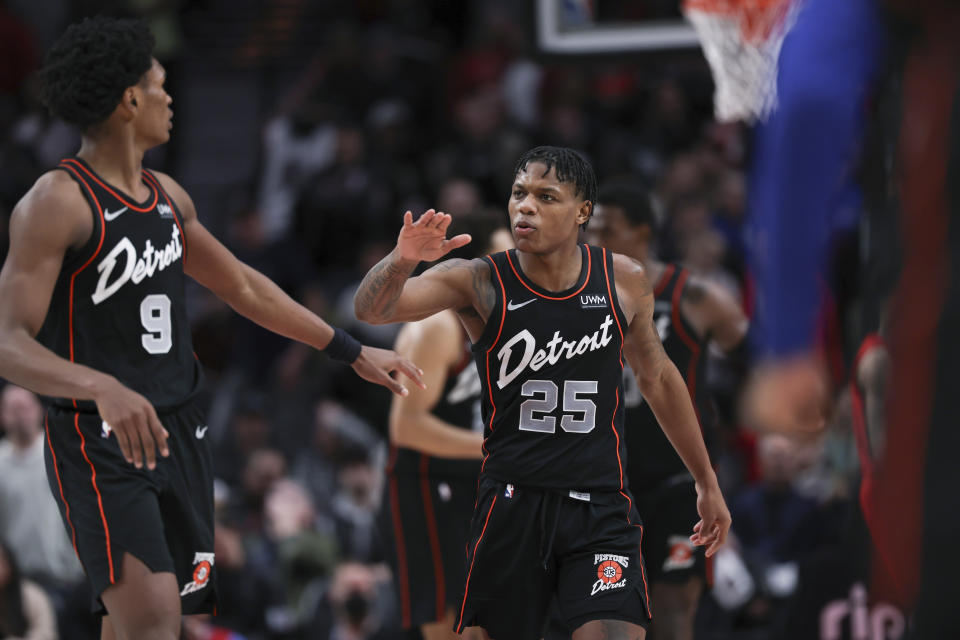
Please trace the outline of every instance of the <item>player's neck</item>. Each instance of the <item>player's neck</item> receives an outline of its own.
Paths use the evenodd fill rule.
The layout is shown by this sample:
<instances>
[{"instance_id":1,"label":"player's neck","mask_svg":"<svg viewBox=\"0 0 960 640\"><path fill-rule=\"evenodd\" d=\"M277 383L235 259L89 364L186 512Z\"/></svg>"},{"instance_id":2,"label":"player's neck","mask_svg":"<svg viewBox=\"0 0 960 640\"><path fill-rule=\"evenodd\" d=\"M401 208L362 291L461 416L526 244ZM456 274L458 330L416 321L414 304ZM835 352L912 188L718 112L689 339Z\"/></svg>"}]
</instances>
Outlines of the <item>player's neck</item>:
<instances>
[{"instance_id":1,"label":"player's neck","mask_svg":"<svg viewBox=\"0 0 960 640\"><path fill-rule=\"evenodd\" d=\"M574 286L579 279L582 268L582 256L580 244L575 244L548 253L536 254L517 250L518 259L524 274L537 285L546 290L556 292L564 291Z\"/></svg>"},{"instance_id":2,"label":"player's neck","mask_svg":"<svg viewBox=\"0 0 960 640\"><path fill-rule=\"evenodd\" d=\"M130 137L122 132L115 133L103 133L95 137L83 136L80 150L77 155L89 164L97 174L112 185L137 198L146 198L148 189L142 182L142 162L144 150L138 147Z\"/></svg>"}]
</instances>

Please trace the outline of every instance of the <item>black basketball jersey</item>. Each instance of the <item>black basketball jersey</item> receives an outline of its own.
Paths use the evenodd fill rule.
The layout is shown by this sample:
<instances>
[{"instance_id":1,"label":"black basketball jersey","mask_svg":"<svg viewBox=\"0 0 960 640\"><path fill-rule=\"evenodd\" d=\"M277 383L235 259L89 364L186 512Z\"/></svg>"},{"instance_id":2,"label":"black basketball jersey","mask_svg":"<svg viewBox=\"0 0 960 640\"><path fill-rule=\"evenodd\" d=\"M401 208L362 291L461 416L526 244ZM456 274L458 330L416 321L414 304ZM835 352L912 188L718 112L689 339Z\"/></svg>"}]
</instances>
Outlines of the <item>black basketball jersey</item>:
<instances>
[{"instance_id":1,"label":"black basketball jersey","mask_svg":"<svg viewBox=\"0 0 960 640\"><path fill-rule=\"evenodd\" d=\"M671 264L666 267L655 288L654 322L667 354L679 370L687 385L701 428L711 421L713 411L705 383L707 344L684 318L680 310L680 304L689 276L689 271ZM675 476L688 473L687 468L663 432L651 409L642 396L632 370L626 365L624 372L624 404L626 409L627 443L629 459L628 474L631 489L636 493L653 488L662 482Z\"/></svg>"},{"instance_id":2,"label":"black basketball jersey","mask_svg":"<svg viewBox=\"0 0 960 640\"><path fill-rule=\"evenodd\" d=\"M80 158L66 158L56 167L71 176L79 185L92 210L94 225L90 239L81 249L67 251L38 340L61 357L111 375L130 388L144 395L159 410L174 408L189 400L201 386L201 369L194 355L185 304L183 263L187 250L180 211L152 173L143 169L142 180L151 193L144 202L139 202L106 183ZM95 412L94 402L56 397L55 404Z\"/></svg>"},{"instance_id":3,"label":"black basketball jersey","mask_svg":"<svg viewBox=\"0 0 960 640\"><path fill-rule=\"evenodd\" d=\"M482 471L498 480L544 488L575 491L622 491L626 454L623 432L622 381L622 343L627 324L616 297L612 257L605 249L581 245L582 267L578 282L566 292L549 292L523 276L516 250L487 256L497 300L483 334L473 348L483 387L482 396L486 455Z\"/></svg>"},{"instance_id":4,"label":"black basketball jersey","mask_svg":"<svg viewBox=\"0 0 960 640\"><path fill-rule=\"evenodd\" d=\"M482 432L483 426L480 410L480 399L481 385L476 366L472 362L469 339L464 331L463 340L463 350L460 360L447 372L445 384L440 399L432 412L438 418L455 427ZM476 478L480 470L480 461L471 459L447 458L432 456L413 449L394 446L387 471L398 473L410 473L463 476Z\"/></svg>"}]
</instances>

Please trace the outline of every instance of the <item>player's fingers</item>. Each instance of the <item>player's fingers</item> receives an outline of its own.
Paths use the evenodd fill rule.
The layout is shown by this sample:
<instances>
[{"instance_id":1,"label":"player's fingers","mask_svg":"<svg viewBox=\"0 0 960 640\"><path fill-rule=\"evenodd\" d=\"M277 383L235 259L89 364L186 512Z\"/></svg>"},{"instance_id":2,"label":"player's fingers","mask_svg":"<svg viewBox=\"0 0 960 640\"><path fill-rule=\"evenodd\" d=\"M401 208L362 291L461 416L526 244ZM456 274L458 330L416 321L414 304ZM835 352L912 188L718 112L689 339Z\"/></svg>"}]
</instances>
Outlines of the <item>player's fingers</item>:
<instances>
[{"instance_id":1,"label":"player's fingers","mask_svg":"<svg viewBox=\"0 0 960 640\"><path fill-rule=\"evenodd\" d=\"M451 216L442 212L438 212L437 221L436 225L438 230L442 231L445 233L450 224L452 220Z\"/></svg>"},{"instance_id":2,"label":"player's fingers","mask_svg":"<svg viewBox=\"0 0 960 640\"><path fill-rule=\"evenodd\" d=\"M422 379L423 371L407 359L398 357L395 369L402 373L412 380L422 389L426 389L427 388Z\"/></svg>"},{"instance_id":3,"label":"player's fingers","mask_svg":"<svg viewBox=\"0 0 960 640\"><path fill-rule=\"evenodd\" d=\"M706 556L710 557L718 551L723 544L723 540L720 534L720 531L718 527L715 536L712 536L712 541L710 542L706 552Z\"/></svg>"},{"instance_id":4,"label":"player's fingers","mask_svg":"<svg viewBox=\"0 0 960 640\"><path fill-rule=\"evenodd\" d=\"M162 425L153 407L151 405L148 410L147 419L147 424L156 447L162 456L167 457L169 453L167 442L169 435Z\"/></svg>"},{"instance_id":5,"label":"player's fingers","mask_svg":"<svg viewBox=\"0 0 960 640\"><path fill-rule=\"evenodd\" d=\"M414 224L414 226L422 228L429 228L435 216L435 210L429 209L421 215Z\"/></svg>"},{"instance_id":6,"label":"player's fingers","mask_svg":"<svg viewBox=\"0 0 960 640\"><path fill-rule=\"evenodd\" d=\"M138 432L144 455L144 461L148 469L153 470L156 466L156 449L152 434L150 430L146 416L140 415L138 418Z\"/></svg>"},{"instance_id":7,"label":"player's fingers","mask_svg":"<svg viewBox=\"0 0 960 640\"><path fill-rule=\"evenodd\" d=\"M134 461L131 442L125 430L111 429L117 441L122 454L126 462L133 465Z\"/></svg>"},{"instance_id":8,"label":"player's fingers","mask_svg":"<svg viewBox=\"0 0 960 640\"><path fill-rule=\"evenodd\" d=\"M472 236L469 234L460 234L444 241L444 249L447 251L451 251L467 244L472 241Z\"/></svg>"},{"instance_id":9,"label":"player's fingers","mask_svg":"<svg viewBox=\"0 0 960 640\"><path fill-rule=\"evenodd\" d=\"M387 372L380 369L375 369L376 373L376 378L371 380L386 387L396 394L402 396L408 395L409 391L399 382L391 376Z\"/></svg>"},{"instance_id":10,"label":"player's fingers","mask_svg":"<svg viewBox=\"0 0 960 640\"><path fill-rule=\"evenodd\" d=\"M409 209L405 213L403 217L403 227L410 227L414 225L412 213Z\"/></svg>"},{"instance_id":11,"label":"player's fingers","mask_svg":"<svg viewBox=\"0 0 960 640\"><path fill-rule=\"evenodd\" d=\"M702 520L694 524L694 534L690 535L689 539L695 546L699 546L702 544L701 539L701 533L703 522Z\"/></svg>"},{"instance_id":12,"label":"player's fingers","mask_svg":"<svg viewBox=\"0 0 960 640\"><path fill-rule=\"evenodd\" d=\"M140 433L137 425L134 419L130 418L124 422L125 430L128 435L130 448L134 466L139 469L143 467L143 449L140 437Z\"/></svg>"}]
</instances>

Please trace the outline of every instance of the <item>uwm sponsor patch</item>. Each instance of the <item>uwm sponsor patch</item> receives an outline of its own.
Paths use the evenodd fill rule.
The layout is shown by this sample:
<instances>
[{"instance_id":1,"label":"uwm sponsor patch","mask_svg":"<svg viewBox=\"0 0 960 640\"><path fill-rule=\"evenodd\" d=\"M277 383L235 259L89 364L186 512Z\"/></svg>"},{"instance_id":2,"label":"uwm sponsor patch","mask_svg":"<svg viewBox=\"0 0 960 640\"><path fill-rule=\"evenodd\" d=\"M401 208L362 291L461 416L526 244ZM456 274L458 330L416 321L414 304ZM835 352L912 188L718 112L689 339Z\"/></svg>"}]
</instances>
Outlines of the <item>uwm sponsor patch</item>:
<instances>
[{"instance_id":1,"label":"uwm sponsor patch","mask_svg":"<svg viewBox=\"0 0 960 640\"><path fill-rule=\"evenodd\" d=\"M581 308L603 308L607 307L607 300L605 295L591 294L583 294L579 296Z\"/></svg>"},{"instance_id":2,"label":"uwm sponsor patch","mask_svg":"<svg viewBox=\"0 0 960 640\"><path fill-rule=\"evenodd\" d=\"M592 587L591 596L601 592L616 589L621 589L625 587L627 583L626 579L623 575L624 570L629 566L629 558L625 556L610 554L595 554L594 564L597 569L597 578Z\"/></svg>"}]
</instances>

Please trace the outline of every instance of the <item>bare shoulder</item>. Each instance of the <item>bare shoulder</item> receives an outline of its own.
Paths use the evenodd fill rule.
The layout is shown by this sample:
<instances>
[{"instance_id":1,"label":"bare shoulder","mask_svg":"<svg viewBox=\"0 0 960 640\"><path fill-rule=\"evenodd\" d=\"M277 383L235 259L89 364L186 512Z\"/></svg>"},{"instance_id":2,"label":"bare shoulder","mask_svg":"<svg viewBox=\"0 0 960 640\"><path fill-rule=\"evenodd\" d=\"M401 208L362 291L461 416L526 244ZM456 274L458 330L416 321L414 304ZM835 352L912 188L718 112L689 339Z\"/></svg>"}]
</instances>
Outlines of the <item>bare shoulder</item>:
<instances>
[{"instance_id":1,"label":"bare shoulder","mask_svg":"<svg viewBox=\"0 0 960 640\"><path fill-rule=\"evenodd\" d=\"M612 253L612 259L615 279L618 284L622 283L631 288L639 288L643 289L642 294L648 290L652 291L647 274L647 272L643 265L638 260L622 254Z\"/></svg>"},{"instance_id":2,"label":"bare shoulder","mask_svg":"<svg viewBox=\"0 0 960 640\"><path fill-rule=\"evenodd\" d=\"M11 237L33 243L33 230L39 233L53 246L59 246L64 249L69 246L81 246L88 238L93 229L93 220L90 207L78 184L63 171L53 170L42 175L15 206L11 215L10 228Z\"/></svg>"},{"instance_id":3,"label":"bare shoulder","mask_svg":"<svg viewBox=\"0 0 960 640\"><path fill-rule=\"evenodd\" d=\"M169 175L159 171L151 170L151 173L156 176L164 190L168 193L180 210L185 219L190 219L196 217L197 213L193 202L186 190L175 180Z\"/></svg>"},{"instance_id":4,"label":"bare shoulder","mask_svg":"<svg viewBox=\"0 0 960 640\"><path fill-rule=\"evenodd\" d=\"M647 276L646 270L640 262L628 256L614 253L612 258L617 295L620 301L621 309L631 324L636 315L644 312L648 306L652 314L653 288Z\"/></svg>"},{"instance_id":5,"label":"bare shoulder","mask_svg":"<svg viewBox=\"0 0 960 640\"><path fill-rule=\"evenodd\" d=\"M453 363L460 357L460 350L462 345L460 323L454 311L447 309L423 319L404 324L397 337L396 350L400 353L408 357L428 352L438 361Z\"/></svg>"}]
</instances>

